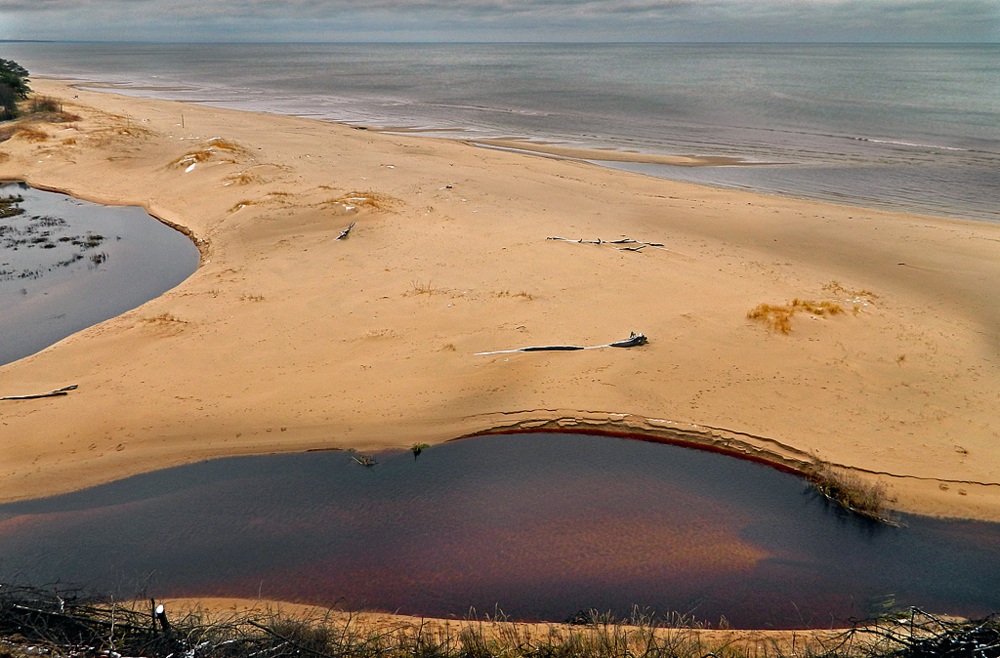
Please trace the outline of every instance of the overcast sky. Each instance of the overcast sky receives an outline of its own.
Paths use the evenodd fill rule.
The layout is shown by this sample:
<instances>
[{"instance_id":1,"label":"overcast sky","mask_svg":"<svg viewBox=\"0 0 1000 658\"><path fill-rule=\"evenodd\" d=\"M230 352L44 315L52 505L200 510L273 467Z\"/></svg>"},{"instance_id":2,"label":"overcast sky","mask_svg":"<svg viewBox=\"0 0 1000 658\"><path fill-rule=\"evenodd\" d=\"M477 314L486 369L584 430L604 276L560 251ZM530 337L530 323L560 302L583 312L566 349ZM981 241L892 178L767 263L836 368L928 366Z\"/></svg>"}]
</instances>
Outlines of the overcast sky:
<instances>
[{"instance_id":1,"label":"overcast sky","mask_svg":"<svg viewBox=\"0 0 1000 658\"><path fill-rule=\"evenodd\" d=\"M1000 42L1000 0L283 0L0 0L0 39L112 40L131 41L679 41Z\"/></svg>"}]
</instances>

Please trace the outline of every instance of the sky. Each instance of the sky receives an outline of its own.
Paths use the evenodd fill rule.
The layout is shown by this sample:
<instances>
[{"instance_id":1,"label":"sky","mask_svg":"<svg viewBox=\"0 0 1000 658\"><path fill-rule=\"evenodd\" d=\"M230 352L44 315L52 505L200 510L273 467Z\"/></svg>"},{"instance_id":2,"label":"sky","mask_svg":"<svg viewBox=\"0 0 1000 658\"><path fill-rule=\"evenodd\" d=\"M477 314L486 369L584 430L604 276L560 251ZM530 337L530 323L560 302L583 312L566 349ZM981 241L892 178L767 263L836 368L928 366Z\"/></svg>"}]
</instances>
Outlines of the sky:
<instances>
[{"instance_id":1,"label":"sky","mask_svg":"<svg viewBox=\"0 0 1000 658\"><path fill-rule=\"evenodd\" d=\"M0 0L0 39L209 42L306 41L478 41L495 42L540 41L787 42L1000 42L1000 0L282 0Z\"/></svg>"}]
</instances>

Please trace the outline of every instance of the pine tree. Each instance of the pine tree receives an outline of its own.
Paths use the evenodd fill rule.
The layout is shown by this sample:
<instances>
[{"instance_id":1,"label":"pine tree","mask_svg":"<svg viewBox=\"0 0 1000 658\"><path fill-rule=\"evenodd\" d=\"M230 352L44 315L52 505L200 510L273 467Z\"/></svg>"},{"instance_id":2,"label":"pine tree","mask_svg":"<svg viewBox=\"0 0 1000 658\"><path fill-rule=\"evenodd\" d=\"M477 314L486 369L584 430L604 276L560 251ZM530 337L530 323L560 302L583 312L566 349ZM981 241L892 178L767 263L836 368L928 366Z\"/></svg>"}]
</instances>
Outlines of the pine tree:
<instances>
[{"instance_id":1,"label":"pine tree","mask_svg":"<svg viewBox=\"0 0 1000 658\"><path fill-rule=\"evenodd\" d=\"M0 58L0 121L12 119L18 116L17 101L26 99L31 91L29 86L28 71L14 61Z\"/></svg>"}]
</instances>

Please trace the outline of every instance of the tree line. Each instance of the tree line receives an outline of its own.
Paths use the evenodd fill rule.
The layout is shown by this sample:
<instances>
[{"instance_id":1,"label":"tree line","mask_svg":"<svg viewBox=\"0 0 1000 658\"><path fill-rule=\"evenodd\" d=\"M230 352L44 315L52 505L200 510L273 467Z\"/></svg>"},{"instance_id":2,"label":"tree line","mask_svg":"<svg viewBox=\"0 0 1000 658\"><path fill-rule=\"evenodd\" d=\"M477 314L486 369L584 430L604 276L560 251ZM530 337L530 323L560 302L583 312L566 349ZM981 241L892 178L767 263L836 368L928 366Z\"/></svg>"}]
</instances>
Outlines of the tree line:
<instances>
[{"instance_id":1,"label":"tree line","mask_svg":"<svg viewBox=\"0 0 1000 658\"><path fill-rule=\"evenodd\" d=\"M28 95L31 91L29 84L29 72L14 61L0 58L0 121L12 120L18 116L18 101L27 99Z\"/></svg>"}]
</instances>

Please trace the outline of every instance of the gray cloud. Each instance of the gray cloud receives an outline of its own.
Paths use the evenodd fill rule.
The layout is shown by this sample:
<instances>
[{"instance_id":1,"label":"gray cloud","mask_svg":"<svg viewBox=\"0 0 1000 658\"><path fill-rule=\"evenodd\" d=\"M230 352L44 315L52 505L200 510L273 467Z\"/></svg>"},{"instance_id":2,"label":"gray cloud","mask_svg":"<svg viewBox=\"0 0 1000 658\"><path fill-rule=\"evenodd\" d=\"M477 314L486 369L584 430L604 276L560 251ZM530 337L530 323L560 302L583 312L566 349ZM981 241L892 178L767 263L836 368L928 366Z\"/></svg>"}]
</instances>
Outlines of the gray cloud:
<instances>
[{"instance_id":1,"label":"gray cloud","mask_svg":"<svg viewBox=\"0 0 1000 658\"><path fill-rule=\"evenodd\" d=\"M655 40L678 41L1000 41L1000 0L212 0L0 0L0 38L203 40L363 40L367 38L413 40Z\"/></svg>"}]
</instances>

